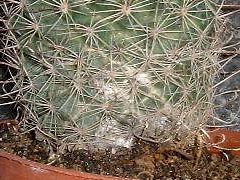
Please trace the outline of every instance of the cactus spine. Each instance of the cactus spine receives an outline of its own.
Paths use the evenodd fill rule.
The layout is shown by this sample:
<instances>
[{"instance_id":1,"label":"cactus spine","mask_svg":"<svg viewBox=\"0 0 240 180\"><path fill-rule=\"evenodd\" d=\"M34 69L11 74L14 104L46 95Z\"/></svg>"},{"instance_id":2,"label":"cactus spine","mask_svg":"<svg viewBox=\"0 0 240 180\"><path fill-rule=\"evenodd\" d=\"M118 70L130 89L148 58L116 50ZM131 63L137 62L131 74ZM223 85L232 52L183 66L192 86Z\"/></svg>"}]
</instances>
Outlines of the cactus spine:
<instances>
[{"instance_id":1,"label":"cactus spine","mask_svg":"<svg viewBox=\"0 0 240 180\"><path fill-rule=\"evenodd\" d=\"M148 126L146 137L152 136L157 140L168 140L162 135L172 133L173 127L184 125L191 129L197 127L206 120L209 114L211 93L209 89L212 85L211 76L215 68L216 55L212 53L215 46L215 37L219 27L218 11L213 0L71 0L22 0L18 5L18 11L9 20L8 27L16 30L15 35L19 47L21 74L18 79L18 83L23 85L24 89L21 101L25 106L26 126L36 127L47 135L58 139L63 142L84 144L85 142L100 141L107 139L117 141L107 133L125 134L131 131L138 132Z\"/></svg>"}]
</instances>

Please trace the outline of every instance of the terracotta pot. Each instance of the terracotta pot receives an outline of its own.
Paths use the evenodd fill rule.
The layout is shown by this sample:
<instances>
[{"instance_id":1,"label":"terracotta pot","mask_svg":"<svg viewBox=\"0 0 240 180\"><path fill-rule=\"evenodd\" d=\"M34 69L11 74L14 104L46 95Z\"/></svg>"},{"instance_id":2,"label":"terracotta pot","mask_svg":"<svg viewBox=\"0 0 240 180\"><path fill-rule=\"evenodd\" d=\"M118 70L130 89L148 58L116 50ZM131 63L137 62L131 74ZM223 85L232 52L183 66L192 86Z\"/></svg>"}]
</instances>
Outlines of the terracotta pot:
<instances>
[{"instance_id":1,"label":"terracotta pot","mask_svg":"<svg viewBox=\"0 0 240 180\"><path fill-rule=\"evenodd\" d=\"M23 159L19 157L8 153L2 152L0 152L0 180L123 180L124 178L109 177L105 176L95 175L87 173L81 173L76 171L50 166L38 163Z\"/></svg>"},{"instance_id":2,"label":"terracotta pot","mask_svg":"<svg viewBox=\"0 0 240 180\"><path fill-rule=\"evenodd\" d=\"M226 153L228 155L232 155L238 157L240 157L240 132L229 130L225 128L209 128L207 131L208 136L206 138L206 142L208 145L208 149L210 153L221 155L222 153Z\"/></svg>"},{"instance_id":3,"label":"terracotta pot","mask_svg":"<svg viewBox=\"0 0 240 180\"><path fill-rule=\"evenodd\" d=\"M0 180L60 180L122 180L125 178L118 178L114 177L106 176L95 175L87 173L83 173L75 171L46 165L38 163L23 159L17 156L4 152L0 152ZM229 153L235 156L240 157L240 132L231 131L224 128L212 128L207 130L208 134L205 139L205 141L208 147L209 152L214 154Z\"/></svg>"}]
</instances>

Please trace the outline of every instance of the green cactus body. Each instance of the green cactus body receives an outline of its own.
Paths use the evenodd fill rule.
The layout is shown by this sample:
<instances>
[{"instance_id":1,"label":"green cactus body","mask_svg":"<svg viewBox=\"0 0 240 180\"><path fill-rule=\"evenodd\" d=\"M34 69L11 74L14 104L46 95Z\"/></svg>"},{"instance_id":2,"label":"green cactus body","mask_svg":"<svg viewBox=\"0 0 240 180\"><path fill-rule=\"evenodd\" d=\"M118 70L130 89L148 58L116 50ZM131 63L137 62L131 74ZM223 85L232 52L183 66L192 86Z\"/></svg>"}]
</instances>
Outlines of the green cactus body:
<instances>
[{"instance_id":1,"label":"green cactus body","mask_svg":"<svg viewBox=\"0 0 240 180\"><path fill-rule=\"evenodd\" d=\"M31 114L31 120L45 133L64 141L75 143L76 141L89 142L99 134L99 128L108 122L114 122L120 133L128 132L136 124L140 127L144 126L143 119L163 116L167 117L174 116L178 122L192 121L199 125L203 121L194 119L194 114L204 114L209 107L209 94L208 89L211 85L210 74L214 69L214 60L210 58L210 51L218 25L217 11L214 2L209 0L85 0L23 0L19 6L19 12L11 17L9 25L18 32L14 33L19 43L22 69L25 78L24 83L27 88L22 97L22 101L27 108L26 113ZM195 107L199 108L188 116L183 116L183 111L191 112ZM107 132L102 138L108 138Z\"/></svg>"}]
</instances>

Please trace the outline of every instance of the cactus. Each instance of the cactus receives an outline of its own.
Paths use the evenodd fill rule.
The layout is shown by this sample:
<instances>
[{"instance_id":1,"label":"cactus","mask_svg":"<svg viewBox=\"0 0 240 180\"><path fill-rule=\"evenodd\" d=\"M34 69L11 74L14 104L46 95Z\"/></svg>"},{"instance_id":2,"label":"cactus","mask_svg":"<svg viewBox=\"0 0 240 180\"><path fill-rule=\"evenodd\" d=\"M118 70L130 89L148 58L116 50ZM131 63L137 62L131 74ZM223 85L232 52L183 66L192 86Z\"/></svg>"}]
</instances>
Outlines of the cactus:
<instances>
[{"instance_id":1,"label":"cactus","mask_svg":"<svg viewBox=\"0 0 240 180\"><path fill-rule=\"evenodd\" d=\"M180 127L187 127L192 130L204 123L211 113L211 93L210 88L212 84L211 76L215 69L217 55L213 53L216 46L216 32L220 30L218 11L213 0L56 0L22 0L15 9L7 24L7 28L16 30L12 33L16 39L18 45L20 61L19 65L21 72L16 81L21 89L21 103L25 108L25 117L23 123L26 128L36 128L46 135L53 138L69 144L83 144L91 142L110 140L110 144L121 144L122 139L116 139L123 134L125 138L132 133L143 138L152 138L159 142L167 140L176 134Z\"/></svg>"}]
</instances>

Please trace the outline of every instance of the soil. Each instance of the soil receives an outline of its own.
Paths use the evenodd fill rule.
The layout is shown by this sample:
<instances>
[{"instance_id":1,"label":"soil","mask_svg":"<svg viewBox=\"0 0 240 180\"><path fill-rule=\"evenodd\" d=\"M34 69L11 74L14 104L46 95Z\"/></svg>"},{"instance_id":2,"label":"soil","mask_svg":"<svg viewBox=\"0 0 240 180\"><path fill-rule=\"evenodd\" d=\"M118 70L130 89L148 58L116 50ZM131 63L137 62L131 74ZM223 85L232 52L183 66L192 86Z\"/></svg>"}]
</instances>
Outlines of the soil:
<instances>
[{"instance_id":1,"label":"soil","mask_svg":"<svg viewBox=\"0 0 240 180\"><path fill-rule=\"evenodd\" d=\"M50 165L72 169L79 171L105 175L109 175L132 178L146 179L165 179L169 180L174 179L227 179L240 179L240 159L232 156L223 152L220 156L209 154L205 147L199 146L198 142L186 145L180 144L178 140L171 144L166 144L162 145L153 143L146 142L136 139L134 145L131 149L127 149L121 148L114 152L111 150L98 150L93 152L85 150L78 150L66 152L62 154L58 153L56 149L52 149L48 142L36 140L34 132L22 133L15 129L14 122L8 124L0 120L0 149L28 159ZM240 10L228 16L231 27L230 33L232 37L224 50L230 53L223 53L221 60L226 59L223 63L223 71L219 78L217 83L224 79L228 79L217 87L215 103L218 107L216 109L216 113L219 119L224 120L215 122L209 125L228 127L240 132L240 78L239 74L240 68L240 57L239 52L240 46ZM7 107L0 107L0 119L12 118L13 116L5 113L10 112ZM225 4L240 4L240 0L225 0ZM226 9L224 13L230 13L233 9ZM3 68L0 68L0 74L3 74ZM237 50L238 53L231 53ZM1 76L0 80L4 80Z\"/></svg>"},{"instance_id":2,"label":"soil","mask_svg":"<svg viewBox=\"0 0 240 180\"><path fill-rule=\"evenodd\" d=\"M0 131L0 149L30 160L59 167L62 167L79 171L105 175L109 175L130 178L136 178L144 180L157 179L165 179L169 180L174 179L222 179L226 180L231 179L240 179L240 158L231 157L231 155L224 155L224 153L219 155L210 155L206 150L206 148L200 148L199 144L194 144L186 146L176 141L172 144L166 144L162 145L146 142L136 139L134 145L131 149L122 148L114 152L111 150L104 150L90 151L81 149L70 152L66 152L63 154L59 154L50 148L49 144L43 141L36 140L34 132L22 134L15 130L13 126L8 126L2 123Z\"/></svg>"}]
</instances>

